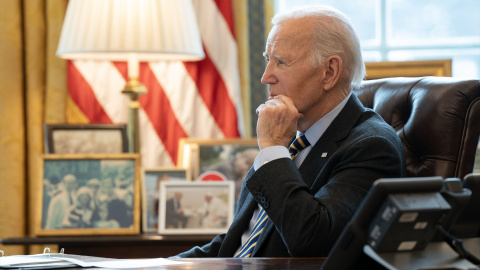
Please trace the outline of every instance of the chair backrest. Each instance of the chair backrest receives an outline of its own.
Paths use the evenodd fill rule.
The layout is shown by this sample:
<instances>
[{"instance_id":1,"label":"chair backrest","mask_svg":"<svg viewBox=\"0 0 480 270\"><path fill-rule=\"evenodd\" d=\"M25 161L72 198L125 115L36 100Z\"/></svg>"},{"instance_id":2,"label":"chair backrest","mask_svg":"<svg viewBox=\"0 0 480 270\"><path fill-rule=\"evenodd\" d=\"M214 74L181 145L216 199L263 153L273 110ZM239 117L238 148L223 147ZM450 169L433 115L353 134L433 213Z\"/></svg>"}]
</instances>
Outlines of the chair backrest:
<instances>
[{"instance_id":1,"label":"chair backrest","mask_svg":"<svg viewBox=\"0 0 480 270\"><path fill-rule=\"evenodd\" d=\"M417 77L413 78L399 77L365 81L362 86L353 90L365 106L371 108L382 116L384 120L394 128L403 142L405 152L408 177L421 176L430 176L455 177L462 178L473 170L474 161L480 132L480 80L469 80L446 77Z\"/></svg>"}]
</instances>

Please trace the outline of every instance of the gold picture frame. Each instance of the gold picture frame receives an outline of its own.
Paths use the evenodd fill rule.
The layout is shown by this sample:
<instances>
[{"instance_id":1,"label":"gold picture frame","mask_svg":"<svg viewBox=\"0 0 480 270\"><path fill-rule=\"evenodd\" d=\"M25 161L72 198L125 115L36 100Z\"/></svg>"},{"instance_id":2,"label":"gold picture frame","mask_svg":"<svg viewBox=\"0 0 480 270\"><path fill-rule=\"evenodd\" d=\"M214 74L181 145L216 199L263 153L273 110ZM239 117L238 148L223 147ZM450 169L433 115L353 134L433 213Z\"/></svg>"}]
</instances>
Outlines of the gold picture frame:
<instances>
[{"instance_id":1,"label":"gold picture frame","mask_svg":"<svg viewBox=\"0 0 480 270\"><path fill-rule=\"evenodd\" d=\"M142 191L142 233L158 233L159 215L160 183L166 181L186 181L191 179L189 171L185 168L169 167L159 167L155 168L142 168L141 173L142 179L141 183Z\"/></svg>"},{"instance_id":2,"label":"gold picture frame","mask_svg":"<svg viewBox=\"0 0 480 270\"><path fill-rule=\"evenodd\" d=\"M369 62L365 63L366 69L366 79L368 80L393 77L412 77L435 76L445 76L450 77L452 74L452 60L448 59L442 60L435 60L413 61L385 62Z\"/></svg>"},{"instance_id":3,"label":"gold picture frame","mask_svg":"<svg viewBox=\"0 0 480 270\"><path fill-rule=\"evenodd\" d=\"M40 157L39 190L37 201L38 207L36 222L36 236L89 235L117 235L138 234L140 230L140 179L139 175L140 161L140 154L45 154Z\"/></svg>"}]
</instances>

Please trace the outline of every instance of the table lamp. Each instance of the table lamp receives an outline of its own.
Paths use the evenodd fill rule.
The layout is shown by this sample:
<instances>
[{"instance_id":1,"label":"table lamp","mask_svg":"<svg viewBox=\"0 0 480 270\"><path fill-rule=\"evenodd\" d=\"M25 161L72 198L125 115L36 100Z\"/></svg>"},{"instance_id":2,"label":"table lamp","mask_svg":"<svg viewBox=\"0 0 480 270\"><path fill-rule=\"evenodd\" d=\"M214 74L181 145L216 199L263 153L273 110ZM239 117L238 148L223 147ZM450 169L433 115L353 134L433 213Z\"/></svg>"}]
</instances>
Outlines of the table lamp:
<instances>
[{"instance_id":1,"label":"table lamp","mask_svg":"<svg viewBox=\"0 0 480 270\"><path fill-rule=\"evenodd\" d=\"M128 131L130 152L138 153L140 149L138 108L139 109L138 97L147 91L138 79L139 73L139 61L167 61L171 60L188 61L196 61L205 58L194 10L190 0L69 0L56 55L61 58L75 60L95 60L128 61L128 80L122 92L130 97Z\"/></svg>"}]
</instances>

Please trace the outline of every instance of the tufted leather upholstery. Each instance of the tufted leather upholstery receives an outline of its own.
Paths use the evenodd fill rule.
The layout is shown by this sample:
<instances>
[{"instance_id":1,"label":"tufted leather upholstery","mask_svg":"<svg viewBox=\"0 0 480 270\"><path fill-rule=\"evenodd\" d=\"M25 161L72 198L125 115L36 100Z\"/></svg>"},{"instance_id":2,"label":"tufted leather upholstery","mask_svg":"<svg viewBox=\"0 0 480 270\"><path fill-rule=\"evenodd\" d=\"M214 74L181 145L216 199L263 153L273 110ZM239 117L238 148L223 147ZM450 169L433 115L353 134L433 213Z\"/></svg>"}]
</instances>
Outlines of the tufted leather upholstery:
<instances>
[{"instance_id":1,"label":"tufted leather upholstery","mask_svg":"<svg viewBox=\"0 0 480 270\"><path fill-rule=\"evenodd\" d=\"M428 77L406 78L389 78L365 81L362 86L354 91L365 106L371 108L381 115L397 132L404 145L407 169L407 176L429 176L456 177L463 178L467 173L472 173L480 131L480 80L465 80L446 77Z\"/></svg>"}]
</instances>

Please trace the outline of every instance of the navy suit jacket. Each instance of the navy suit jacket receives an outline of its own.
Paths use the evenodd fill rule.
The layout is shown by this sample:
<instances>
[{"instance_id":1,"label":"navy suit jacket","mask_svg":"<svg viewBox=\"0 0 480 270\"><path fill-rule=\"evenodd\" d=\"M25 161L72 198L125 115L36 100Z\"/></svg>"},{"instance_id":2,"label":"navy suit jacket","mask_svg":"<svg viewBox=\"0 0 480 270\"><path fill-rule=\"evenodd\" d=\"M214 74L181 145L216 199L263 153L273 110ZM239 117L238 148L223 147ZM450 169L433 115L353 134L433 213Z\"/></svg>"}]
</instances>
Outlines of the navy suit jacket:
<instances>
[{"instance_id":1,"label":"navy suit jacket","mask_svg":"<svg viewBox=\"0 0 480 270\"><path fill-rule=\"evenodd\" d=\"M292 160L285 158L278 159L265 164L255 172L252 167L246 177L237 203L234 219L227 233L216 236L210 243L179 254L178 257L232 257L241 244L241 236L248 227L254 211L258 204L267 212L269 219L252 254L257 257L291 257L327 256L334 243L366 195L373 182L380 178L405 177L405 161L402 144L396 133L378 114L362 105L353 92L346 105L314 146L298 170Z\"/></svg>"}]
</instances>

